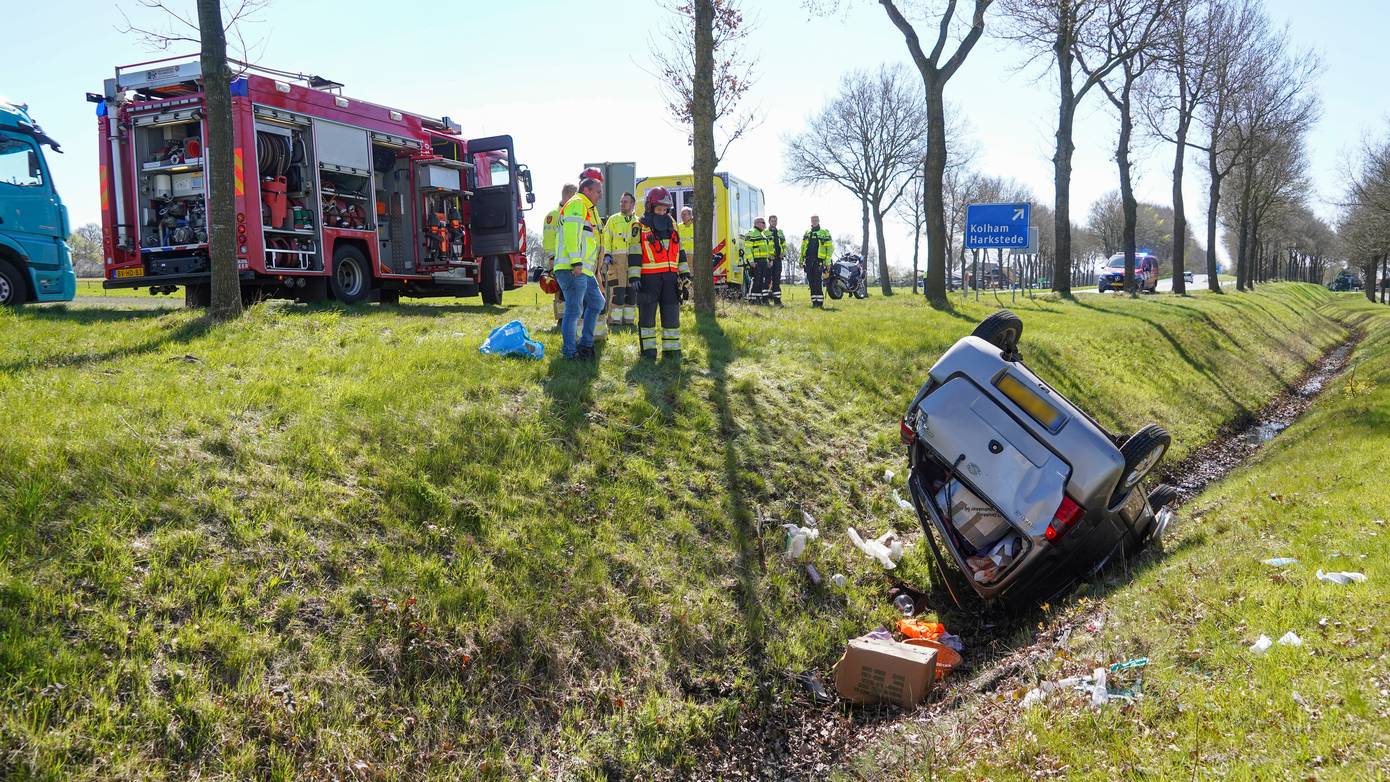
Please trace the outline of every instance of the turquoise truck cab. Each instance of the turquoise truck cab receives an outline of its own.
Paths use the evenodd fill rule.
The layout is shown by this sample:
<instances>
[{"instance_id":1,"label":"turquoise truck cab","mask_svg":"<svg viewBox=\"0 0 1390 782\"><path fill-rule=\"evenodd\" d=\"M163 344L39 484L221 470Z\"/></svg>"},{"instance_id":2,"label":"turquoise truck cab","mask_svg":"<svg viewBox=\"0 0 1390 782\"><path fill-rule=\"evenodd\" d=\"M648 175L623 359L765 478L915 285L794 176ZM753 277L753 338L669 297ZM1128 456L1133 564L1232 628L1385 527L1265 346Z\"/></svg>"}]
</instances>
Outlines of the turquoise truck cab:
<instances>
[{"instance_id":1,"label":"turquoise truck cab","mask_svg":"<svg viewBox=\"0 0 1390 782\"><path fill-rule=\"evenodd\" d=\"M0 101L0 306L22 304L26 302L70 301L75 297L76 283L67 241L70 231L68 214L57 193L43 153L44 145L60 153L59 145L46 135L28 114L27 106Z\"/></svg>"}]
</instances>

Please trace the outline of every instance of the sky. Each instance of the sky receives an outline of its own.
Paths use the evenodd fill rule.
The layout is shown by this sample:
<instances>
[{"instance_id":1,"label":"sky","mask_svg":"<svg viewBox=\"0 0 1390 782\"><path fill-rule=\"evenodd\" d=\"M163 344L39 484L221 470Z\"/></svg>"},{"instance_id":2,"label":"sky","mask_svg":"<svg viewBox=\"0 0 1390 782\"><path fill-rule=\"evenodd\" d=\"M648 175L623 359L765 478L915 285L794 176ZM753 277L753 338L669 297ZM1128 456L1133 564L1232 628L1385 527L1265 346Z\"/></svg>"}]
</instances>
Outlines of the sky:
<instances>
[{"instance_id":1,"label":"sky","mask_svg":"<svg viewBox=\"0 0 1390 782\"><path fill-rule=\"evenodd\" d=\"M680 45L671 6L643 0L588 6L568 0L440 3L397 0L388 6L324 0L272 0L242 31L255 62L280 69L321 75L346 84L345 95L427 115L453 117L470 137L510 133L518 155L533 171L541 214L588 161L636 161L639 177L691 170L688 133L667 114L651 65L651 48ZM831 98L843 74L899 63L915 78L905 44L878 4L867 0L842 0L837 12L813 16L800 0L743 0L753 26L745 46L757 78L744 101L763 121L731 146L720 167L764 189L767 206L790 234L805 231L814 212L835 235L859 235L860 211L854 198L830 185L812 191L783 183L784 142ZM95 108L84 100L117 65L162 57L123 27L122 8L138 26L162 25L161 12L141 7L137 0L57 0L12 5L3 12L9 34L0 54L0 96L29 104L34 118L64 146L65 154L50 156L53 175L75 225L98 220ZM1287 25L1298 51L1314 51L1325 64L1317 85L1324 111L1309 137L1313 209L1335 222L1346 166L1365 138L1388 132L1390 92L1378 86L1390 69L1390 50L1376 31L1390 16L1385 0L1265 0L1274 22ZM1052 151L1056 112L1053 75L1040 65L1026 67L1027 51L989 34L988 30L946 91L947 99L968 121L981 172L1017 178L1033 190L1039 203L1052 203ZM1094 199L1118 186L1114 155L1117 124L1103 95L1093 90L1077 114L1072 214L1081 223ZM1143 139L1135 147L1139 198L1166 205L1171 198L1171 146ZM1185 190L1194 232L1204 236L1205 185L1197 165L1190 164ZM888 256L894 267L911 268L912 230L899 223L888 226ZM191 11L193 0L171 0L170 6ZM185 43L169 53L194 51Z\"/></svg>"}]
</instances>

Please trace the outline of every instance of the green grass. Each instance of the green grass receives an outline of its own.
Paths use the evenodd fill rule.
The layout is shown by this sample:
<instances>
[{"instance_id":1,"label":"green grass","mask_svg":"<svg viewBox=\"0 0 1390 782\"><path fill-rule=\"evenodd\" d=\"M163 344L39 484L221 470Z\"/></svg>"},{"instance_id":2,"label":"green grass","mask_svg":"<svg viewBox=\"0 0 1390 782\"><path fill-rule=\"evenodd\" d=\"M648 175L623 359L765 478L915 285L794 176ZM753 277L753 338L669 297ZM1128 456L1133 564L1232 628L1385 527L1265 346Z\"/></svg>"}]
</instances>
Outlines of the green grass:
<instances>
[{"instance_id":1,"label":"green grass","mask_svg":"<svg viewBox=\"0 0 1390 782\"><path fill-rule=\"evenodd\" d=\"M936 313L908 294L809 310L804 290L789 291L786 310L728 308L717 323L686 320L683 366L637 364L634 335L612 337L599 365L482 357L476 349L490 328L519 316L558 354L546 298L529 288L509 294L510 310L459 302L341 308L262 304L235 323L210 327L190 312L50 307L0 313L10 350L0 362L0 537L0 777L22 779L330 778L429 779L598 778L605 763L641 778L692 764L709 738L727 733L757 702L760 682L775 696L792 687L787 674L832 664L847 639L891 618L876 567L846 545L844 529L914 531L880 477L886 467L903 474L895 421L937 355L994 307L995 297ZM1211 437L1223 421L1259 406L1344 333L1332 295L1314 286L1276 285L1250 296L1019 298L1028 361L1045 377L1111 427L1157 420L1175 433L1175 459ZM780 555L779 523L800 520L799 508L819 518L824 537L809 556L823 574L847 573L847 590L813 589ZM901 571L924 581L925 554L915 553Z\"/></svg>"},{"instance_id":2,"label":"green grass","mask_svg":"<svg viewBox=\"0 0 1390 782\"><path fill-rule=\"evenodd\" d=\"M1054 645L1032 658L1022 655L1018 688L1087 672L1093 666L1147 655L1142 700L1134 706L1110 705L1094 711L1077 693L1023 711L1008 686L1000 697L976 698L967 708L943 710L862 751L842 778L1005 780L1061 776L1071 779L1292 779L1365 780L1390 778L1390 676L1384 663L1390 637L1385 620L1390 598L1390 491L1385 480L1390 463L1385 434L1390 424L1390 312L1349 294L1322 310L1365 330L1350 371L1332 384L1311 410L1245 466L1186 506L1165 557L1148 562L1132 580L1118 579L1096 597L1059 608L1039 627L1040 635L1055 638L1063 628L1100 616L1105 626L1094 635L1078 627L1067 646ZM1276 640L1290 630L1304 639L1303 647L1275 646L1262 656L1247 648L1262 634ZM1316 570L1364 572L1368 582L1344 587L1317 581ZM1299 563L1280 569L1261 563L1272 557L1294 557Z\"/></svg>"}]
</instances>

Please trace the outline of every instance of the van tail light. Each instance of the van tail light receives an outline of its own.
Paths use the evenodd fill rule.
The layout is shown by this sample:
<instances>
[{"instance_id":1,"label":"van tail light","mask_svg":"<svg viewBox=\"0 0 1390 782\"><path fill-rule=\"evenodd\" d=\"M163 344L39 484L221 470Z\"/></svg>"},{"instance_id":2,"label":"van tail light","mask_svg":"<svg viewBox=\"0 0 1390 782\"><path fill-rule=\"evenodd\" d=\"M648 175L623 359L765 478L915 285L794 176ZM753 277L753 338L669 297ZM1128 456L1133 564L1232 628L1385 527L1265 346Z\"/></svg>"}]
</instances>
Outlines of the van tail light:
<instances>
[{"instance_id":1,"label":"van tail light","mask_svg":"<svg viewBox=\"0 0 1390 782\"><path fill-rule=\"evenodd\" d=\"M1070 498L1064 495L1063 499L1056 511L1052 520L1044 533L1044 537L1048 542L1055 543L1078 522L1084 517L1085 509Z\"/></svg>"},{"instance_id":2,"label":"van tail light","mask_svg":"<svg viewBox=\"0 0 1390 782\"><path fill-rule=\"evenodd\" d=\"M900 420L900 437L903 444L910 446L914 444L917 437L915 429L908 423L905 417Z\"/></svg>"}]
</instances>

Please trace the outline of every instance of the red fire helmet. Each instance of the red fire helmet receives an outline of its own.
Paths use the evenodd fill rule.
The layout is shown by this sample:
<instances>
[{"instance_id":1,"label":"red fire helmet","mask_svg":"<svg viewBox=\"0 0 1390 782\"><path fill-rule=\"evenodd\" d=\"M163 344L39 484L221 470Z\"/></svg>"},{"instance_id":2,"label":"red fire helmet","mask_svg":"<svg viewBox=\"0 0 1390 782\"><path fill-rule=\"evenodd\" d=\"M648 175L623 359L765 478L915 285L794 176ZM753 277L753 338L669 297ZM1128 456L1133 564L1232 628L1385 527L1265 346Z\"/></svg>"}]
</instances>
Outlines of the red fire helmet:
<instances>
[{"instance_id":1,"label":"red fire helmet","mask_svg":"<svg viewBox=\"0 0 1390 782\"><path fill-rule=\"evenodd\" d=\"M654 187L646 193L645 200L645 207L649 212L656 204L663 204L669 209L673 207L673 201L669 192L665 187Z\"/></svg>"},{"instance_id":2,"label":"red fire helmet","mask_svg":"<svg viewBox=\"0 0 1390 782\"><path fill-rule=\"evenodd\" d=\"M602 173L597 167L589 167L582 172L579 178L580 181L591 179L601 182L603 182L604 178Z\"/></svg>"}]
</instances>

